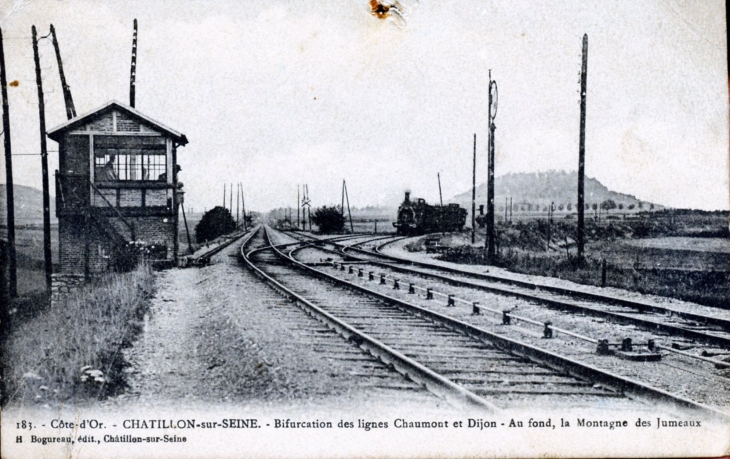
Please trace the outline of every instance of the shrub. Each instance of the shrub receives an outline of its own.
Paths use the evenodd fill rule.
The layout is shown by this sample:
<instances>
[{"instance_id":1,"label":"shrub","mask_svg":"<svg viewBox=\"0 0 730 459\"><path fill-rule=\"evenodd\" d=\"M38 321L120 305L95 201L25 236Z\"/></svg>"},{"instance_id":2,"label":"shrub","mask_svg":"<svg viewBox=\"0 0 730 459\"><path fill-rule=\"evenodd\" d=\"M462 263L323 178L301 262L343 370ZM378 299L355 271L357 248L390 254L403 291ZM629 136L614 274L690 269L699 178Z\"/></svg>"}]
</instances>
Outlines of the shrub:
<instances>
[{"instance_id":1,"label":"shrub","mask_svg":"<svg viewBox=\"0 0 730 459\"><path fill-rule=\"evenodd\" d=\"M236 224L229 210L219 206L217 206L204 214L200 221L195 228L195 232L196 242L201 243L213 240L222 235L227 234L235 230Z\"/></svg>"},{"instance_id":2,"label":"shrub","mask_svg":"<svg viewBox=\"0 0 730 459\"><path fill-rule=\"evenodd\" d=\"M342 232L344 227L345 218L342 214L342 209L338 206L327 207L326 205L315 210L314 214L311 217L311 222L318 226L320 232L325 233L329 233Z\"/></svg>"}]
</instances>

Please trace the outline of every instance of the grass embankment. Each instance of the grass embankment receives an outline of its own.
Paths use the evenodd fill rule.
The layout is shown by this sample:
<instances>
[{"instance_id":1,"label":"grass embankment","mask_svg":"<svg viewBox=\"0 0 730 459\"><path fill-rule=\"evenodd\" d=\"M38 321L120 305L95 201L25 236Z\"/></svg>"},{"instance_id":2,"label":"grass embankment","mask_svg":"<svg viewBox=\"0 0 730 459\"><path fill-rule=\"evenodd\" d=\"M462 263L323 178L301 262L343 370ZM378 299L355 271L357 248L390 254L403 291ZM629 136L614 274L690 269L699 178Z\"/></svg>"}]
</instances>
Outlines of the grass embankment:
<instances>
[{"instance_id":1,"label":"grass embankment","mask_svg":"<svg viewBox=\"0 0 730 459\"><path fill-rule=\"evenodd\" d=\"M126 365L121 349L131 345L137 334L142 330L144 315L148 310L154 290L154 277L149 267L138 267L135 271L121 274L110 274L87 285L73 293L54 307L44 310L15 327L7 337L4 350L6 387L9 403L16 404L93 400L120 392L126 385L124 369Z\"/></svg>"}]
</instances>

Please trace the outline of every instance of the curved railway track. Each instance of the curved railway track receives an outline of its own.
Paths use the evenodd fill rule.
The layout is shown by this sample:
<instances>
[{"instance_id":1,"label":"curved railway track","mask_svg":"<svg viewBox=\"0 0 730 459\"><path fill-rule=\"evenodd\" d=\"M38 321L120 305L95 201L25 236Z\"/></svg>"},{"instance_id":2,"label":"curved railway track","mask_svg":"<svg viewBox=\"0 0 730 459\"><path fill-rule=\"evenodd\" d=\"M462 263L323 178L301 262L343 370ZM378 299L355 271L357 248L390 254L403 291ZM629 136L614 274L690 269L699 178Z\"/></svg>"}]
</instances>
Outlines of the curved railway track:
<instances>
[{"instance_id":1,"label":"curved railway track","mask_svg":"<svg viewBox=\"0 0 730 459\"><path fill-rule=\"evenodd\" d=\"M219 253L227 247L235 242L240 240L249 233L247 232L239 232L226 237L226 240L214 247L199 254L186 257L186 261L182 264L186 266L205 266L210 264L212 257Z\"/></svg>"},{"instance_id":2,"label":"curved railway track","mask_svg":"<svg viewBox=\"0 0 730 459\"><path fill-rule=\"evenodd\" d=\"M674 344L680 348L688 342L698 342L725 350L730 350L730 320L719 317L677 310L656 305L559 287L537 285L533 283L476 273L439 265L410 260L361 249L357 246L371 241L363 241L362 243L345 246L331 242L334 251L338 252L348 260L358 262L366 262L382 268L422 278L431 279L454 286L466 287L541 304L554 309L579 313L610 320L615 323L634 325L671 339L681 338L686 342ZM391 240L379 245L376 249L395 241ZM671 347L662 347L669 351L676 351ZM358 255L348 254L351 250ZM713 362L722 366L722 362Z\"/></svg>"},{"instance_id":3,"label":"curved railway track","mask_svg":"<svg viewBox=\"0 0 730 459\"><path fill-rule=\"evenodd\" d=\"M318 242L290 242L272 245L268 231L260 230L246 240L241 251L244 262L269 284L358 347L364 350L400 373L407 379L427 387L431 392L468 405L477 405L490 410L538 403L542 406L558 405L562 407L586 403L596 399L610 399L635 405L634 399L647 399L653 402L666 402L668 407L681 407L700 410L722 417L727 415L714 409L635 381L479 328L436 312L334 277L294 259L290 253L303 246L319 246ZM290 248L288 255L281 251L285 247Z\"/></svg>"},{"instance_id":4,"label":"curved railway track","mask_svg":"<svg viewBox=\"0 0 730 459\"><path fill-rule=\"evenodd\" d=\"M572 289L564 287L535 283L496 275L472 272L456 268L415 261L382 253L383 247L401 239L396 238L378 245L369 254L374 253L385 260L436 269L447 272L477 279L501 283L533 290L563 295L571 298L580 299L618 306L622 306L641 313L652 312L671 315L704 324L715 326L725 331L730 331L730 319L721 318L663 307L658 305L609 295Z\"/></svg>"}]
</instances>

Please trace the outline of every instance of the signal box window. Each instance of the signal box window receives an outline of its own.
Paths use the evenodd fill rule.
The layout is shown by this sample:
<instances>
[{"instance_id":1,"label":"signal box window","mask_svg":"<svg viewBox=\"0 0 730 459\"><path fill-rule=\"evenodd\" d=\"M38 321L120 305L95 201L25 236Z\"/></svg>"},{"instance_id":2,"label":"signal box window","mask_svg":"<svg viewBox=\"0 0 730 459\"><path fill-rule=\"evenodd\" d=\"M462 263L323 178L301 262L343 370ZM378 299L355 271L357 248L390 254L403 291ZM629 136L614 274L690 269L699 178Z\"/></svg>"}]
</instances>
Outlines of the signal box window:
<instances>
[{"instance_id":1,"label":"signal box window","mask_svg":"<svg viewBox=\"0 0 730 459\"><path fill-rule=\"evenodd\" d=\"M95 155L95 182L118 181L166 181L166 154L110 154L98 155Z\"/></svg>"},{"instance_id":2,"label":"signal box window","mask_svg":"<svg viewBox=\"0 0 730 459\"><path fill-rule=\"evenodd\" d=\"M94 136L94 156L95 182L122 181L166 181L167 161L167 152L165 138L153 136L141 137L129 136Z\"/></svg>"}]
</instances>

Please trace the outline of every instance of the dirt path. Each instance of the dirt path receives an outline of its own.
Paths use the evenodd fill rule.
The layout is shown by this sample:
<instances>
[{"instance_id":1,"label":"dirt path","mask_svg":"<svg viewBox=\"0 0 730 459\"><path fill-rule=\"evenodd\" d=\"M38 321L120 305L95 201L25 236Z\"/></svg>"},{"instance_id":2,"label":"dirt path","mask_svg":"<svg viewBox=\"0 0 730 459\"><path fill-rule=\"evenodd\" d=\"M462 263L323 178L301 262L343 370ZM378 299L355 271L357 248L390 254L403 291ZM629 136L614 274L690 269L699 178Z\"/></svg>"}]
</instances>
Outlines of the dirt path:
<instances>
[{"instance_id":1,"label":"dirt path","mask_svg":"<svg viewBox=\"0 0 730 459\"><path fill-rule=\"evenodd\" d=\"M155 405L210 403L301 404L319 404L335 400L337 404L356 404L374 400L404 402L410 397L415 402L435 406L438 400L421 389L405 396L358 377L362 363L324 356L323 348L340 348L344 356L350 355L358 350L307 316L240 266L234 257L237 243L214 258L213 263L205 268L175 269L159 273L158 289L144 332L125 356L130 363L130 387L123 399L146 406ZM385 380L398 380L400 376L387 374Z\"/></svg>"}]
</instances>

